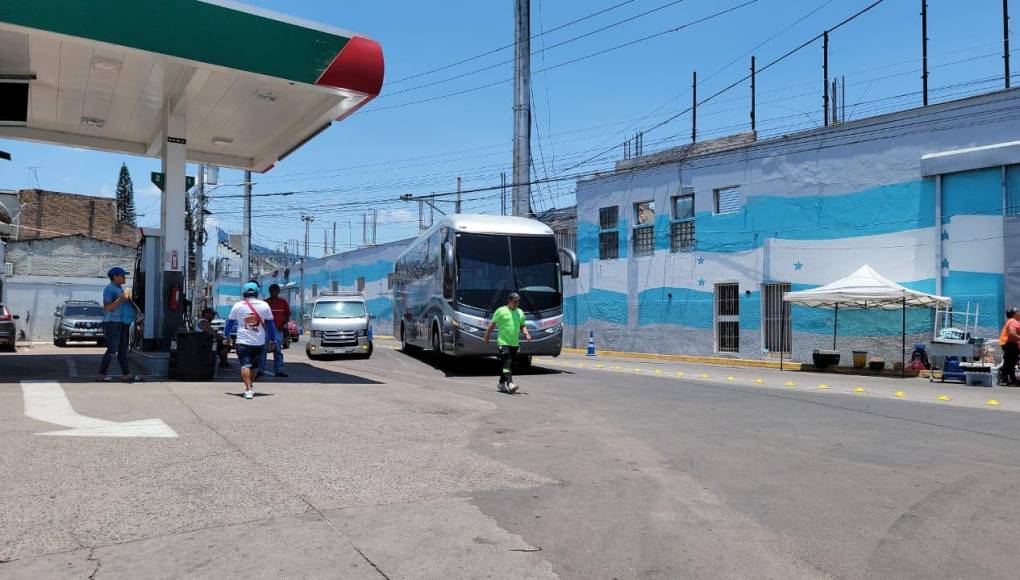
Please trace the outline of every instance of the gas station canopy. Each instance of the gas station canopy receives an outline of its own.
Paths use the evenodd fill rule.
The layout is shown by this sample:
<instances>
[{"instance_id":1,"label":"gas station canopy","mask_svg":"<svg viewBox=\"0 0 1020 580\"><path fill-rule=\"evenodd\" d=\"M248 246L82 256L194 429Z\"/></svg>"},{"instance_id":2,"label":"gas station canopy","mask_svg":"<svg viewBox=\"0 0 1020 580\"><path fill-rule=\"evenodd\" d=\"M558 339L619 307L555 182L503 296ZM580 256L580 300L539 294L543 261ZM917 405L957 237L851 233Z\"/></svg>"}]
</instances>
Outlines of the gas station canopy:
<instances>
[{"instance_id":1,"label":"gas station canopy","mask_svg":"<svg viewBox=\"0 0 1020 580\"><path fill-rule=\"evenodd\" d=\"M4 0L0 2L0 81L28 82L27 108L23 122L0 123L0 137L159 157L166 142L184 144L188 161L263 172L338 119L345 118L380 93L384 67L381 45L365 37L222 0ZM186 119L184 135L168 135L166 117L179 114Z\"/></svg>"}]
</instances>

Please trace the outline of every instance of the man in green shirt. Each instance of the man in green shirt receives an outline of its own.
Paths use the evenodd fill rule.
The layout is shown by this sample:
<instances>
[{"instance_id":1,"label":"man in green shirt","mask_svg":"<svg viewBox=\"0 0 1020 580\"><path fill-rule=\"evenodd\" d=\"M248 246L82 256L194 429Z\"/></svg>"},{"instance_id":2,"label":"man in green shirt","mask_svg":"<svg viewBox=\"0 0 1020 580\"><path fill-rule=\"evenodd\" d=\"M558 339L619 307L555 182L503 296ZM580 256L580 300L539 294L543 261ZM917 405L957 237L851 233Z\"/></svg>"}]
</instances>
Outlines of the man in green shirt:
<instances>
[{"instance_id":1,"label":"man in green shirt","mask_svg":"<svg viewBox=\"0 0 1020 580\"><path fill-rule=\"evenodd\" d=\"M519 309L520 297L516 292L511 292L508 296L507 305L499 308L493 314L492 321L487 330L484 339L488 345L492 331L498 327L497 341L499 356L501 364L501 373L498 387L500 392L513 393L517 391L517 385L513 383L511 370L512 364L519 350L519 336L522 331L526 340L530 341L531 337L525 325L525 319L523 311Z\"/></svg>"}]
</instances>

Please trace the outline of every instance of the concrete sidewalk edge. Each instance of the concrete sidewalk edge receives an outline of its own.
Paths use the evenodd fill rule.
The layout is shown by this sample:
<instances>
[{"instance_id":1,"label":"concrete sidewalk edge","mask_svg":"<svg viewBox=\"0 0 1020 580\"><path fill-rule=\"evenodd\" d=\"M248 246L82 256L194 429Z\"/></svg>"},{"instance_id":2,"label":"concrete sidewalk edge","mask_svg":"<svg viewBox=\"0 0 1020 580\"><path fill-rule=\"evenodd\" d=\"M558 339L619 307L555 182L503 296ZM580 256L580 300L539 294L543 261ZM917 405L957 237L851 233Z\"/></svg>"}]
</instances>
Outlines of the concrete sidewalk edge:
<instances>
[{"instance_id":1,"label":"concrete sidewalk edge","mask_svg":"<svg viewBox=\"0 0 1020 580\"><path fill-rule=\"evenodd\" d=\"M599 353L604 356L613 357L643 359L694 363L751 368L759 368L780 369L780 361L703 356L687 355L675 355L601 350ZM783 361L781 369L797 371L801 370L802 364L794 361ZM586 355L586 349L562 348L563 353Z\"/></svg>"}]
</instances>

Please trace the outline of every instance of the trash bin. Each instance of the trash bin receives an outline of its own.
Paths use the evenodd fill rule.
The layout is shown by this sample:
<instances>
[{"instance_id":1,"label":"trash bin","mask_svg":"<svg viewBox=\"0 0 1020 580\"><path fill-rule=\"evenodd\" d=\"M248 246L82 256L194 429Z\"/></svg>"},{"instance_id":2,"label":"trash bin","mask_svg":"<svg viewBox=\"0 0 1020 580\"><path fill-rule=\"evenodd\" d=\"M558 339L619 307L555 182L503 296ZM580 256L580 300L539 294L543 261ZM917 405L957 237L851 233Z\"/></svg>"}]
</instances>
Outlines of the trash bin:
<instances>
[{"instance_id":1,"label":"trash bin","mask_svg":"<svg viewBox=\"0 0 1020 580\"><path fill-rule=\"evenodd\" d=\"M867 362L867 351L852 351L853 368L858 369L862 369L866 366Z\"/></svg>"},{"instance_id":2,"label":"trash bin","mask_svg":"<svg viewBox=\"0 0 1020 580\"><path fill-rule=\"evenodd\" d=\"M177 335L170 345L168 375L170 379L186 381L209 381L214 378L215 368L214 338L212 334L201 332L185 332Z\"/></svg>"}]
</instances>

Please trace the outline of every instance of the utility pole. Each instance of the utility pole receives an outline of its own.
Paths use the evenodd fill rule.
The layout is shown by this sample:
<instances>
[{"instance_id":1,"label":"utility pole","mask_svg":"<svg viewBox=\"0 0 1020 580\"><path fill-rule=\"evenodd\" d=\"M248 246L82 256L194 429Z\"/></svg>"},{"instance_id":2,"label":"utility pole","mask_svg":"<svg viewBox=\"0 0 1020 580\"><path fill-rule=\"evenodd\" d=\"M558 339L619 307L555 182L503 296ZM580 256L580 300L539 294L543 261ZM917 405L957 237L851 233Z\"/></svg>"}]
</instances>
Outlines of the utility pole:
<instances>
[{"instance_id":1,"label":"utility pole","mask_svg":"<svg viewBox=\"0 0 1020 580\"><path fill-rule=\"evenodd\" d=\"M530 217L530 164L531 160L530 143L531 120L530 115L530 0L515 0L515 49L514 110L515 123L514 127L513 186L513 216Z\"/></svg>"},{"instance_id":2,"label":"utility pole","mask_svg":"<svg viewBox=\"0 0 1020 580\"><path fill-rule=\"evenodd\" d=\"M368 232L367 217L367 213L362 213L362 246L368 246Z\"/></svg>"},{"instance_id":3,"label":"utility pole","mask_svg":"<svg viewBox=\"0 0 1020 580\"><path fill-rule=\"evenodd\" d=\"M507 209L506 186L506 173L501 171L501 187L500 191L501 207L501 215L507 215Z\"/></svg>"},{"instance_id":4,"label":"utility pole","mask_svg":"<svg viewBox=\"0 0 1020 580\"><path fill-rule=\"evenodd\" d=\"M823 122L824 126L829 126L829 89L828 55L829 41L828 30L823 32Z\"/></svg>"},{"instance_id":5,"label":"utility pole","mask_svg":"<svg viewBox=\"0 0 1020 580\"><path fill-rule=\"evenodd\" d=\"M308 258L309 230L310 223L314 221L314 216L302 213L301 218L305 225L304 253L301 259L300 268L300 309L302 320L305 312L305 263Z\"/></svg>"},{"instance_id":6,"label":"utility pole","mask_svg":"<svg viewBox=\"0 0 1020 580\"><path fill-rule=\"evenodd\" d=\"M1003 0L1002 5L1003 3L1003 48L1004 70L1005 88L1009 89L1011 85L1010 70L1009 29L1008 0Z\"/></svg>"},{"instance_id":7,"label":"utility pole","mask_svg":"<svg viewBox=\"0 0 1020 580\"><path fill-rule=\"evenodd\" d=\"M697 140L697 127L696 123L697 117L697 72L693 70L692 81L692 122L691 139L694 144Z\"/></svg>"},{"instance_id":8,"label":"utility pole","mask_svg":"<svg viewBox=\"0 0 1020 580\"><path fill-rule=\"evenodd\" d=\"M372 220L372 244L373 246L377 244L377 221L378 211L375 209L373 209Z\"/></svg>"},{"instance_id":9,"label":"utility pole","mask_svg":"<svg viewBox=\"0 0 1020 580\"><path fill-rule=\"evenodd\" d=\"M750 92L751 96L750 117L750 124L752 133L756 132L756 61L755 56L752 55L751 59L750 76Z\"/></svg>"},{"instance_id":10,"label":"utility pole","mask_svg":"<svg viewBox=\"0 0 1020 580\"><path fill-rule=\"evenodd\" d=\"M457 214L461 213L462 206L461 187L461 177L458 176L457 179L456 200L454 213Z\"/></svg>"},{"instance_id":11,"label":"utility pole","mask_svg":"<svg viewBox=\"0 0 1020 580\"><path fill-rule=\"evenodd\" d=\"M203 254L203 248L205 241L205 184L206 164L200 164L197 179L197 219L192 222L196 224L195 247L195 266L196 270L195 277L196 283L195 300L193 306L193 314L197 316L205 305L205 292Z\"/></svg>"},{"instance_id":12,"label":"utility pole","mask_svg":"<svg viewBox=\"0 0 1020 580\"><path fill-rule=\"evenodd\" d=\"M332 226L332 254L337 254L336 237L336 223L337 222L333 221Z\"/></svg>"},{"instance_id":13,"label":"utility pole","mask_svg":"<svg viewBox=\"0 0 1020 580\"><path fill-rule=\"evenodd\" d=\"M921 0L922 34L922 82L923 106L928 106L928 71L927 48L927 0Z\"/></svg>"},{"instance_id":14,"label":"utility pole","mask_svg":"<svg viewBox=\"0 0 1020 580\"><path fill-rule=\"evenodd\" d=\"M250 253L251 247L251 196L252 192L251 175L251 171L245 171L244 176L244 215L242 241L242 245L241 283L242 285L251 279L251 257Z\"/></svg>"},{"instance_id":15,"label":"utility pole","mask_svg":"<svg viewBox=\"0 0 1020 580\"><path fill-rule=\"evenodd\" d=\"M328 238L328 234L326 230L324 228L323 233L323 251L324 255L328 255L329 253Z\"/></svg>"}]
</instances>

